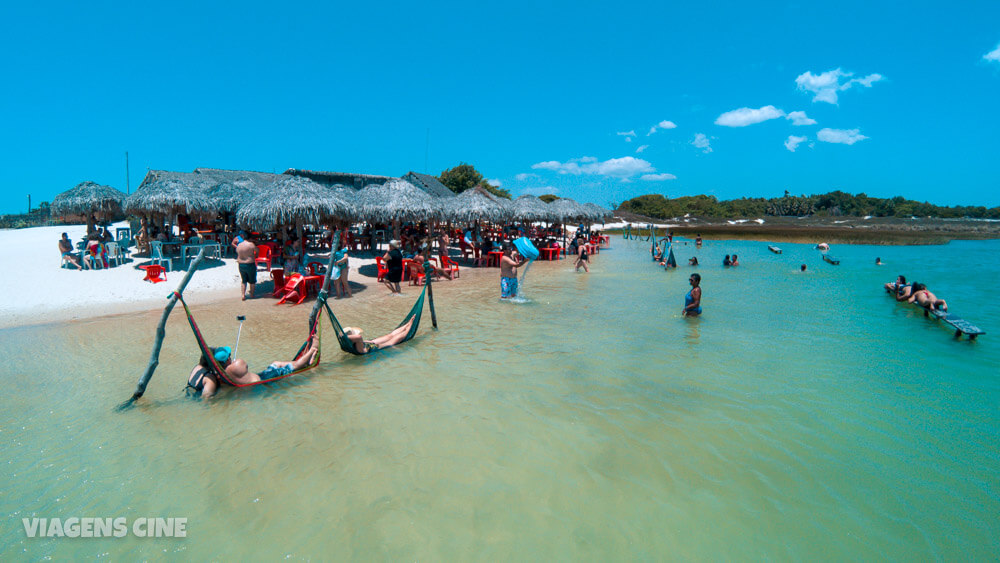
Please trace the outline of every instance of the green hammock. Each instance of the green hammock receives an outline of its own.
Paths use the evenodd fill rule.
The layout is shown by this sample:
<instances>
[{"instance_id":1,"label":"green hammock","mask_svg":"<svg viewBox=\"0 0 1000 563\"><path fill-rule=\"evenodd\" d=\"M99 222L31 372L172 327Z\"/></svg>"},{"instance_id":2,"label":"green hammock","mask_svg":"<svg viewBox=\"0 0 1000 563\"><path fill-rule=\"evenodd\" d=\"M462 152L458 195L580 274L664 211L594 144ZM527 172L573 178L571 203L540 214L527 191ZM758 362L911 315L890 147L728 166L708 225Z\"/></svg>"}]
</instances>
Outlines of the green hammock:
<instances>
[{"instance_id":1,"label":"green hammock","mask_svg":"<svg viewBox=\"0 0 1000 563\"><path fill-rule=\"evenodd\" d=\"M414 337L418 329L420 322L427 289L430 283L426 283L417 301L403 320L396 328L402 327L409 322L411 318L414 320L413 324L403 340L400 343L408 341ZM330 322L333 328L341 349L345 352L356 355L365 355L358 352L354 342L347 337L341 324L332 311L327 300L323 304L327 312Z\"/></svg>"},{"instance_id":2,"label":"green hammock","mask_svg":"<svg viewBox=\"0 0 1000 563\"><path fill-rule=\"evenodd\" d=\"M209 358L212 365L213 372L223 381L227 384L236 387L248 387L268 383L309 370L317 366L320 360L320 354L318 350L312 362L295 371L268 379L244 384L238 383L231 380L223 367L218 363L204 339L189 308L180 293L174 292L178 299L182 304L198 345L205 357ZM319 316L317 315L316 320L310 329L309 336L292 359L297 359L306 351L311 338L316 337L318 347L321 339Z\"/></svg>"}]
</instances>

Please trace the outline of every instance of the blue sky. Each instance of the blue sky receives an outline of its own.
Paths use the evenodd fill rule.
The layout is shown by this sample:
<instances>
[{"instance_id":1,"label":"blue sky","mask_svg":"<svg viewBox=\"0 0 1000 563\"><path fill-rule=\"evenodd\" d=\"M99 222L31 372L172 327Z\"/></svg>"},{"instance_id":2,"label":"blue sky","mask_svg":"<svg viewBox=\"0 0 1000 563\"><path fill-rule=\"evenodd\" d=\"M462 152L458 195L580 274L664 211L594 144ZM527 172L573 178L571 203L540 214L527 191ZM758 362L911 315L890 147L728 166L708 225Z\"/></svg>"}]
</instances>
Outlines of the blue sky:
<instances>
[{"instance_id":1,"label":"blue sky","mask_svg":"<svg viewBox=\"0 0 1000 563\"><path fill-rule=\"evenodd\" d=\"M675 196L705 193L725 198L823 192L837 189L883 197L897 195L944 204L1000 205L1000 3L964 1L958 8L930 2L745 3L581 2L520 4L433 3L313 4L241 3L210 5L199 3L42 3L0 6L3 127L0 176L0 212L23 212L29 193L36 204L87 179L125 189L125 151L129 152L132 190L149 168L188 171L200 166L281 172L288 167L396 175L412 170L434 173L466 161L514 194L548 192L605 205L648 192Z\"/></svg>"}]
</instances>

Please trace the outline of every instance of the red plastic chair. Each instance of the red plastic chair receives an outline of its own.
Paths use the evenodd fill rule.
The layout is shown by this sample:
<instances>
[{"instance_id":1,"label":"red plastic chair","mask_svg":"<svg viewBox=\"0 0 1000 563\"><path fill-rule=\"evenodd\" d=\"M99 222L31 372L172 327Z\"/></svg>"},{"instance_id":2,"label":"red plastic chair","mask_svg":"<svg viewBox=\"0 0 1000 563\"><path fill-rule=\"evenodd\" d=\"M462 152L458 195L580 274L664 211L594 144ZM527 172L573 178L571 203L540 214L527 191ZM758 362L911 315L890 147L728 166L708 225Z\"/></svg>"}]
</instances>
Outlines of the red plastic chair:
<instances>
[{"instance_id":1,"label":"red plastic chair","mask_svg":"<svg viewBox=\"0 0 1000 563\"><path fill-rule=\"evenodd\" d=\"M152 283L157 283L167 281L165 270L162 265L150 265L142 267L146 272L146 275L142 281L149 281Z\"/></svg>"},{"instance_id":2,"label":"red plastic chair","mask_svg":"<svg viewBox=\"0 0 1000 563\"><path fill-rule=\"evenodd\" d=\"M265 264L266 270L270 271L272 266L272 250L269 246L259 245L258 248L258 256L255 260L255 266L262 263Z\"/></svg>"},{"instance_id":3,"label":"red plastic chair","mask_svg":"<svg viewBox=\"0 0 1000 563\"><path fill-rule=\"evenodd\" d=\"M284 287L285 283L284 276L284 269L280 268L270 270L271 277L273 281L273 289L272 297L281 297L284 293Z\"/></svg>"},{"instance_id":4,"label":"red plastic chair","mask_svg":"<svg viewBox=\"0 0 1000 563\"><path fill-rule=\"evenodd\" d=\"M459 266L446 255L441 255L441 265L443 269L451 273L453 278L456 278L460 277L460 273Z\"/></svg>"},{"instance_id":5,"label":"red plastic chair","mask_svg":"<svg viewBox=\"0 0 1000 563\"><path fill-rule=\"evenodd\" d=\"M381 282L388 271L387 267L384 265L383 260L381 256L376 256L377 274L377 281Z\"/></svg>"},{"instance_id":6,"label":"red plastic chair","mask_svg":"<svg viewBox=\"0 0 1000 563\"><path fill-rule=\"evenodd\" d=\"M294 301L294 304L301 304L305 299L307 295L307 290L304 276L294 272L285 282L283 289L283 294L281 298L276 304L279 305L288 302Z\"/></svg>"},{"instance_id":7,"label":"red plastic chair","mask_svg":"<svg viewBox=\"0 0 1000 563\"><path fill-rule=\"evenodd\" d=\"M408 267L409 277L409 285L416 285L418 286L423 285L425 276L426 275L422 267L415 261L408 261L409 263Z\"/></svg>"},{"instance_id":8,"label":"red plastic chair","mask_svg":"<svg viewBox=\"0 0 1000 563\"><path fill-rule=\"evenodd\" d=\"M309 262L306 266L306 270L309 276L313 276L320 275L319 271L325 267L322 263L313 261L315 262Z\"/></svg>"}]
</instances>

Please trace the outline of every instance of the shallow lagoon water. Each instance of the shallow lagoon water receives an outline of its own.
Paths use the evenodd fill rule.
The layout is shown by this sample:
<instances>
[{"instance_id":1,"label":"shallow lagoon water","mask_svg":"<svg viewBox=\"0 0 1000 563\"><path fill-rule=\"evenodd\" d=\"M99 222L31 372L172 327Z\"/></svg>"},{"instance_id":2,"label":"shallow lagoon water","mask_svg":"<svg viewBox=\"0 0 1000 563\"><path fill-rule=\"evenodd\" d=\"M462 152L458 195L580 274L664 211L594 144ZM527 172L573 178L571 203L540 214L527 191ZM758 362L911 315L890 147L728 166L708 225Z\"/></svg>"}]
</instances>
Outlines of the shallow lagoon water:
<instances>
[{"instance_id":1,"label":"shallow lagoon water","mask_svg":"<svg viewBox=\"0 0 1000 563\"><path fill-rule=\"evenodd\" d=\"M784 255L768 253L765 242L717 241L675 247L680 269L667 273L649 263L648 244L614 238L614 248L595 256L590 274L573 273L571 261L534 264L526 279L525 303L500 303L497 284L452 282L435 285L440 331L432 332L428 313L415 341L370 358L341 354L327 328L322 367L270 386L229 392L207 404L185 398L180 389L197 355L180 311L175 311L156 375L138 406L121 414L112 408L128 396L148 357L157 312L0 332L0 379L7 391L0 400L0 447L5 468L0 539L4 554L32 557L112 557L486 559L754 559L986 559L1000 552L998 473L1000 466L1000 303L987 299L1000 279L999 242L961 242L929 247L834 246L840 267L823 263L818 252L804 245L782 244ZM187 517L188 538L26 539L20 518L31 517ZM880 285L899 274L926 283L959 313L990 333L973 343L953 340L948 329L884 295ZM308 309L276 309L273 319L248 318L239 351L255 367L289 354L299 345ZM342 320L376 334L392 328L413 301L387 298ZM209 340L231 343L237 331L232 312L220 303L194 311ZM705 316L686 320L679 315L694 253L702 263ZM722 269L721 258L736 252L740 268Z\"/></svg>"}]
</instances>

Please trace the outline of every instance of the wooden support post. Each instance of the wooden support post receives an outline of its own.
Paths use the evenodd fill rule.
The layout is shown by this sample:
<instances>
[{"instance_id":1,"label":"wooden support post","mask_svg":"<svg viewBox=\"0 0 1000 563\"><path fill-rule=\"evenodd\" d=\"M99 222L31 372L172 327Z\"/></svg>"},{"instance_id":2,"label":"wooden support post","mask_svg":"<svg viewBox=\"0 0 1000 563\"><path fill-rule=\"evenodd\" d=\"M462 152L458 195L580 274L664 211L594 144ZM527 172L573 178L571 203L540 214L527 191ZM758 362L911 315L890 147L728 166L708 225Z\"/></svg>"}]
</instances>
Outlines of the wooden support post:
<instances>
[{"instance_id":1,"label":"wooden support post","mask_svg":"<svg viewBox=\"0 0 1000 563\"><path fill-rule=\"evenodd\" d=\"M308 319L308 331L312 329L316 318L325 302L335 262L335 255L339 249L340 245L340 228L334 231L331 243L330 256L321 289L318 295Z\"/></svg>"},{"instance_id":2,"label":"wooden support post","mask_svg":"<svg viewBox=\"0 0 1000 563\"><path fill-rule=\"evenodd\" d=\"M169 297L169 301L162 314L156 330L156 336L147 368L138 381L136 389L131 398L119 406L119 410L127 408L143 395L150 380L158 365L158 359L165 333L165 323L177 301L177 294L181 294L204 257L205 251L203 247L196 258L191 264L186 274L174 292Z\"/></svg>"}]
</instances>

